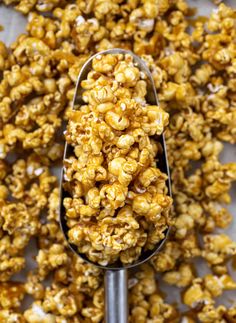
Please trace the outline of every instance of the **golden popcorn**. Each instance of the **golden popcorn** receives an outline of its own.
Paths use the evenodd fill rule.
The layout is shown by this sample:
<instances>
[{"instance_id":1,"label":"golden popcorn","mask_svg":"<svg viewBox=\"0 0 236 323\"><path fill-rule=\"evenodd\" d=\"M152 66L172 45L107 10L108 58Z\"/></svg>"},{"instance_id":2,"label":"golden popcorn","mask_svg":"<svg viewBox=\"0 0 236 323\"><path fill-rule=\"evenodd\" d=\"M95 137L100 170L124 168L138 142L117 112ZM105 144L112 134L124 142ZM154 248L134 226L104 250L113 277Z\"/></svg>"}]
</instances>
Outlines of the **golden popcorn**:
<instances>
[{"instance_id":1,"label":"golden popcorn","mask_svg":"<svg viewBox=\"0 0 236 323\"><path fill-rule=\"evenodd\" d=\"M28 17L26 32L8 46L0 42L0 277L0 322L7 322L82 322L102 322L104 316L103 275L100 270L85 263L69 251L58 223L58 183L50 170L58 166L63 154L62 122L73 117L83 133L78 142L75 135L69 139L75 143L75 156L66 160L68 184L67 188L72 197L64 200L71 232L82 216L89 230L89 220L98 214L102 234L92 234L88 243L97 249L103 239L118 252L121 246L120 237L129 248L119 253L125 263L138 257L144 245L152 247L160 237L163 223L157 216L160 209L171 201L162 198L166 177L152 171L156 164L155 157L163 152L157 141L147 137L164 130L156 124L162 112L170 116L165 135L171 172L175 225L164 248L151 260L150 264L130 273L129 282L130 322L211 323L235 322L236 308L234 304L222 305L226 290L235 288L230 265L235 259L235 243L223 231L231 225L233 217L226 205L234 198L228 193L235 181L235 162L224 163L218 158L224 147L223 142L236 143L235 89L236 85L235 10L222 1L212 1L218 4L209 17L191 17L197 12L183 0L152 0L130 1L80 0L76 1L40 0L3 0L3 4L12 6ZM83 82L86 105L72 112L73 95L79 71L86 60L96 52L117 47L131 50L144 60L152 74L160 103L158 110L151 106L145 107L146 81L132 67L124 70L124 63L118 65L114 82L108 82L108 76L97 78L98 73L111 73L118 62L114 55L105 55L93 61L93 70ZM172 305L161 289L162 281L175 287L175 293L182 294L187 308L182 312L179 301ZM36 258L35 269L29 272L24 250L32 249ZM159 223L155 231L146 220L140 223L133 215L133 207L143 214L144 219ZM127 229L116 232L115 240L111 234L115 217ZM199 277L198 260L209 267L208 273ZM29 308L22 307L23 296L32 295L33 301ZM129 132L132 111L136 111L137 126ZM15 275L27 272L24 282L18 283ZM100 197L100 186L104 180L108 185ZM122 189L131 185L135 187L133 191ZM101 154L107 155L106 168ZM63 305L59 312L56 299ZM138 175L137 180L132 184L132 178ZM142 185L148 185L146 193ZM47 288L44 281L49 277ZM102 120L95 121L102 114ZM77 228L76 235L82 234ZM88 104L94 107L89 111ZM135 109L142 104L142 109Z\"/></svg>"},{"instance_id":2,"label":"golden popcorn","mask_svg":"<svg viewBox=\"0 0 236 323\"><path fill-rule=\"evenodd\" d=\"M87 79L82 81L83 95L88 105L72 112L66 132L67 142L73 146L77 159L70 157L73 163L65 162L65 189L71 192L75 191L77 186L82 186L81 205L77 208L72 206L76 201L72 192L71 198L64 198L64 205L69 227L68 235L71 242L77 246L79 252L85 253L89 259L102 264L111 263L119 259L124 263L130 263L137 260L142 250L152 249L164 237L164 233L169 224L169 210L171 206L171 198L166 196L167 190L165 183L168 177L155 167L155 152L152 148L150 135L161 134L168 121L168 115L157 106L149 106L142 97L142 104L138 102L139 97L132 98L133 90L141 79L141 72L134 65L131 55L111 54L103 54L93 59L92 65L95 69L90 71ZM99 135L97 128L98 120L113 131L113 139L107 140ZM119 88L128 89L131 98L124 102L116 94ZM77 168L82 156L78 154L79 146L81 152L88 161L81 169ZM137 153L141 158L137 160L129 155L133 148L138 148ZM142 155L145 148L150 160L144 161ZM100 158L99 164L90 165L96 156ZM161 187L158 192L150 190L152 185ZM145 228L142 223L146 221L149 225L149 229ZM89 78L96 73L96 79ZM81 128L84 123L86 131ZM109 144L112 150L107 150Z\"/></svg>"},{"instance_id":3,"label":"golden popcorn","mask_svg":"<svg viewBox=\"0 0 236 323\"><path fill-rule=\"evenodd\" d=\"M5 282L7 283L1 283L0 286L0 304L1 308L5 309L12 308L16 308L16 309L20 307L21 301L23 299L25 292L24 285L20 283L16 282L9 283Z\"/></svg>"}]
</instances>

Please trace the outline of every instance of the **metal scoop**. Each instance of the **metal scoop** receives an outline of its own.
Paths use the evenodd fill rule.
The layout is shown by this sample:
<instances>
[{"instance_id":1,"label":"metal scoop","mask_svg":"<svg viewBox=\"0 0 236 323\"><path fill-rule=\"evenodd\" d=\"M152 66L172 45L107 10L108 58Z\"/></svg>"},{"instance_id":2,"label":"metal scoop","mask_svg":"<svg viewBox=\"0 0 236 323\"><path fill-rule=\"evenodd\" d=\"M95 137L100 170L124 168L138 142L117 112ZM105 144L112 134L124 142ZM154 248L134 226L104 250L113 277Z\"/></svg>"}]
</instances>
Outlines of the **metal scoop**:
<instances>
[{"instance_id":1,"label":"metal scoop","mask_svg":"<svg viewBox=\"0 0 236 323\"><path fill-rule=\"evenodd\" d=\"M160 250L166 239L169 231L169 227L165 233L165 238L158 243L153 250L148 250L143 252L137 261L131 264L125 265L120 262L105 266L100 265L91 261L83 254L79 253L76 245L69 243L67 233L69 228L67 226L65 215L65 210L63 204L63 199L70 195L63 189L64 171L62 168L60 191L60 225L65 237L68 242L70 249L88 263L105 270L105 321L108 323L128 323L128 296L127 273L127 269L136 267L141 264L147 261ZM127 54L132 55L135 64L139 69L141 71L147 75L147 90L146 101L152 105L158 105L158 101L154 83L152 76L144 61L130 51L121 49L112 49L108 50L102 51L94 55L86 61L81 70L78 77L73 103L73 109L78 109L80 105L84 104L82 97L82 89L80 86L81 82L86 78L88 73L92 68L92 61L96 56L106 54ZM160 135L159 141L163 149L163 154L159 157L158 168L164 173L168 175L167 185L168 189L168 194L171 195L171 187L167 156L164 135ZM64 157L63 161L70 156L73 151L72 147L66 143L64 153Z\"/></svg>"}]
</instances>

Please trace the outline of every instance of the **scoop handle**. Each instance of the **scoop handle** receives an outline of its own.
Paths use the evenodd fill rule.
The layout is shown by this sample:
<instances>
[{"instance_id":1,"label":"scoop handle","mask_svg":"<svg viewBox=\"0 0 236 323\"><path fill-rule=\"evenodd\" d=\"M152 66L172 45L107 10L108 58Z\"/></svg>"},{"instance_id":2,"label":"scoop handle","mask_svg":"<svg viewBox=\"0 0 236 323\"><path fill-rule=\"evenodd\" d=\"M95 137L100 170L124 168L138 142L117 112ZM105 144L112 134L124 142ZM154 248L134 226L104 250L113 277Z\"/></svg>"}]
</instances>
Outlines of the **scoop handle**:
<instances>
[{"instance_id":1,"label":"scoop handle","mask_svg":"<svg viewBox=\"0 0 236 323\"><path fill-rule=\"evenodd\" d=\"M105 277L105 323L128 323L128 297L127 274L127 269L121 269L119 270L106 270Z\"/></svg>"}]
</instances>

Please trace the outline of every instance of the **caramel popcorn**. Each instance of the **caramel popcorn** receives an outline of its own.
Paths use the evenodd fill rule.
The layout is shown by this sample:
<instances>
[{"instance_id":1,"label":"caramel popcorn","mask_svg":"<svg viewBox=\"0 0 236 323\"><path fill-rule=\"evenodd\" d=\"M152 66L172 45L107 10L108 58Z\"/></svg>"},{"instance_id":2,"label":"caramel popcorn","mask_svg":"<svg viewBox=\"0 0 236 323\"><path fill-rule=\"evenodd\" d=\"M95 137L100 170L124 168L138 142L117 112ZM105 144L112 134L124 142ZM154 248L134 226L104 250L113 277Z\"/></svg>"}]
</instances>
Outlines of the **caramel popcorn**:
<instances>
[{"instance_id":1,"label":"caramel popcorn","mask_svg":"<svg viewBox=\"0 0 236 323\"><path fill-rule=\"evenodd\" d=\"M134 286L130 290L130 302L131 310L130 321L138 322L142 323L149 322L163 322L167 321L174 322L178 322L179 315L173 305L167 304L164 301L158 288L157 283L155 280L155 273L152 267L147 264L141 266L140 271L131 279L135 279Z\"/></svg>"},{"instance_id":2,"label":"caramel popcorn","mask_svg":"<svg viewBox=\"0 0 236 323\"><path fill-rule=\"evenodd\" d=\"M193 270L191 267L191 265L187 263L181 263L179 267L175 270L169 271L163 275L163 280L169 284L171 285L175 285L179 287L185 287L190 285L191 284L194 277Z\"/></svg>"},{"instance_id":3,"label":"caramel popcorn","mask_svg":"<svg viewBox=\"0 0 236 323\"><path fill-rule=\"evenodd\" d=\"M20 323L24 323L25 321L24 316L21 314L12 310L10 310L0 309L0 318L3 322L6 321L10 323L16 323L14 322Z\"/></svg>"},{"instance_id":4,"label":"caramel popcorn","mask_svg":"<svg viewBox=\"0 0 236 323\"><path fill-rule=\"evenodd\" d=\"M24 284L15 282L8 282L4 283L0 283L0 304L1 308L6 309L20 308L21 302L24 297L25 291Z\"/></svg>"},{"instance_id":5,"label":"caramel popcorn","mask_svg":"<svg viewBox=\"0 0 236 323\"><path fill-rule=\"evenodd\" d=\"M157 106L149 105L145 99L147 83L141 71L136 67L130 55L116 54L104 54L94 58L92 62L93 69L89 72L87 78L80 83L84 91L82 96L87 105L82 105L79 110L72 111L66 133L66 142L74 147L74 154L65 160L65 190L69 192L71 197L64 198L63 202L69 230L68 234L70 242L78 246L78 251L85 254L90 260L103 264L112 263L119 260L124 263L130 263L137 260L143 250L153 249L157 243L163 239L169 223L169 210L171 206L171 198L167 196L167 188L165 184L167 177L155 165L157 151L153 149L152 136L161 134L168 121L168 115ZM123 91L128 92L126 98L120 95Z\"/></svg>"},{"instance_id":6,"label":"caramel popcorn","mask_svg":"<svg viewBox=\"0 0 236 323\"><path fill-rule=\"evenodd\" d=\"M35 323L42 321L52 323L56 322L56 317L55 315L46 313L43 309L40 303L41 302L34 302L31 308L27 309L24 314L24 318L26 322L30 322Z\"/></svg>"},{"instance_id":7,"label":"caramel popcorn","mask_svg":"<svg viewBox=\"0 0 236 323\"><path fill-rule=\"evenodd\" d=\"M161 213L156 203L166 203L159 199L163 192L164 178L155 168L154 159L161 152L156 140L146 136L164 130L155 123L160 113L170 119L165 133L172 184L174 225L168 240L162 250L146 265L129 274L130 322L232 323L236 321L236 304L222 305L222 299L227 300L226 289L234 292L235 286L230 265L235 259L235 242L223 232L232 224L233 216L227 208L233 197L229 192L236 179L236 166L233 160L223 163L220 158L225 142L236 144L235 90L236 86L235 10L222 1L214 1L217 5L209 17L190 17L196 13L184 0L152 0L130 1L81 0L77 1L41 0L3 0L3 4L12 6L28 17L26 32L18 37L10 46L0 43L0 322L53 322L57 323L102 322L104 318L103 273L98 269L85 263L69 251L58 222L59 198L58 186L54 171L63 155L62 129L64 120L89 117L75 121L83 123L83 136L75 145L75 156L68 159L65 165L74 170L66 173L70 181L74 175L76 185L70 186L72 196L66 200L68 223L72 229L81 216L88 227L90 219L98 214L107 244L114 246L119 254L120 242L111 239L110 224L117 216L115 207L119 209L119 220L126 229L120 233L125 245L139 244L138 248L129 247L128 252L122 251L123 262L138 257L144 244L151 248L160 237L158 233L164 228L159 227L151 234L146 225L146 220L163 225L155 216ZM81 67L89 57L99 51L117 47L131 50L144 60L153 77L160 104L158 110L150 105L145 111L146 115L128 115L139 106L145 106L146 84L136 68L126 68L125 60L120 60L115 72L116 60L114 56L94 62L93 70L83 84L85 105L75 112L71 110L76 81ZM162 290L163 282L174 287L175 292L182 295L183 310L177 296L173 306ZM25 253L34 249L34 269L29 271ZM135 131L127 131L136 117L141 124ZM26 309L22 297L33 296L32 304ZM91 235L96 247L100 244L101 235ZM208 267L208 274L202 274L199 266L206 263ZM138 211L145 220L139 225L139 219L132 217ZM17 273L27 276L19 283ZM101 157L104 153L107 157L106 165ZM103 184L107 185L102 189L93 183ZM114 74L113 83L106 81ZM140 174L137 181L132 183L136 174ZM133 185L134 190L126 189Z\"/></svg>"},{"instance_id":8,"label":"caramel popcorn","mask_svg":"<svg viewBox=\"0 0 236 323\"><path fill-rule=\"evenodd\" d=\"M204 245L205 247L202 253L204 258L208 261L210 265L217 265L225 262L227 259L229 257L236 254L236 242L232 241L228 236L224 234L215 235L211 234L213 235L205 235L204 238Z\"/></svg>"},{"instance_id":9,"label":"caramel popcorn","mask_svg":"<svg viewBox=\"0 0 236 323\"><path fill-rule=\"evenodd\" d=\"M222 294L224 290L232 290L236 289L236 284L233 280L229 275L223 275L219 277L209 274L202 278L195 278L191 286L184 292L183 297L183 303L191 307L197 307L200 303L209 304L214 304L215 301L212 299Z\"/></svg>"}]
</instances>

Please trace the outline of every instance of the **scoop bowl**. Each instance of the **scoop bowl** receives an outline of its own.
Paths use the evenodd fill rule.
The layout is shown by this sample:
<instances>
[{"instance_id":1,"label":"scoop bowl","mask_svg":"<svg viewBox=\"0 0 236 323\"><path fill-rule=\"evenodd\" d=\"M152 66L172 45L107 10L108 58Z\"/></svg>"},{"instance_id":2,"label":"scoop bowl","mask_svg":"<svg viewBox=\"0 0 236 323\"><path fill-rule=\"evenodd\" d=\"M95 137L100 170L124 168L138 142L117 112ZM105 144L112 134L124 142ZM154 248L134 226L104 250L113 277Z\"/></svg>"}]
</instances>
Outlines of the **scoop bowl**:
<instances>
[{"instance_id":1,"label":"scoop bowl","mask_svg":"<svg viewBox=\"0 0 236 323\"><path fill-rule=\"evenodd\" d=\"M105 266L90 261L85 255L78 252L78 247L68 241L68 237L67 233L69 229L66 222L65 213L65 209L63 205L63 199L69 196L67 192L63 189L64 177L64 168L62 166L60 188L60 210L59 219L61 228L70 249L88 263L105 270L105 319L107 323L124 323L128 322L128 309L127 286L127 269L136 267L146 262L150 259L160 250L167 238L170 228L169 226L165 232L165 238L160 241L155 247L155 249L143 251L138 260L133 263L124 265L119 261L113 264L109 264ZM73 109L76 109L83 104L81 82L86 79L88 73L92 68L92 61L97 55L112 54L128 54L132 56L135 64L147 77L147 90L146 101L152 105L158 105L158 99L153 78L145 62L132 52L131 51L117 48L118 49L111 49L99 52L88 59L80 71L77 82L73 102ZM158 161L158 168L164 173L168 175L167 185L168 193L171 197L171 186L166 147L164 136L164 133L159 137L159 141L163 149L163 152ZM72 154L72 147L66 143L65 144L63 162Z\"/></svg>"}]
</instances>

